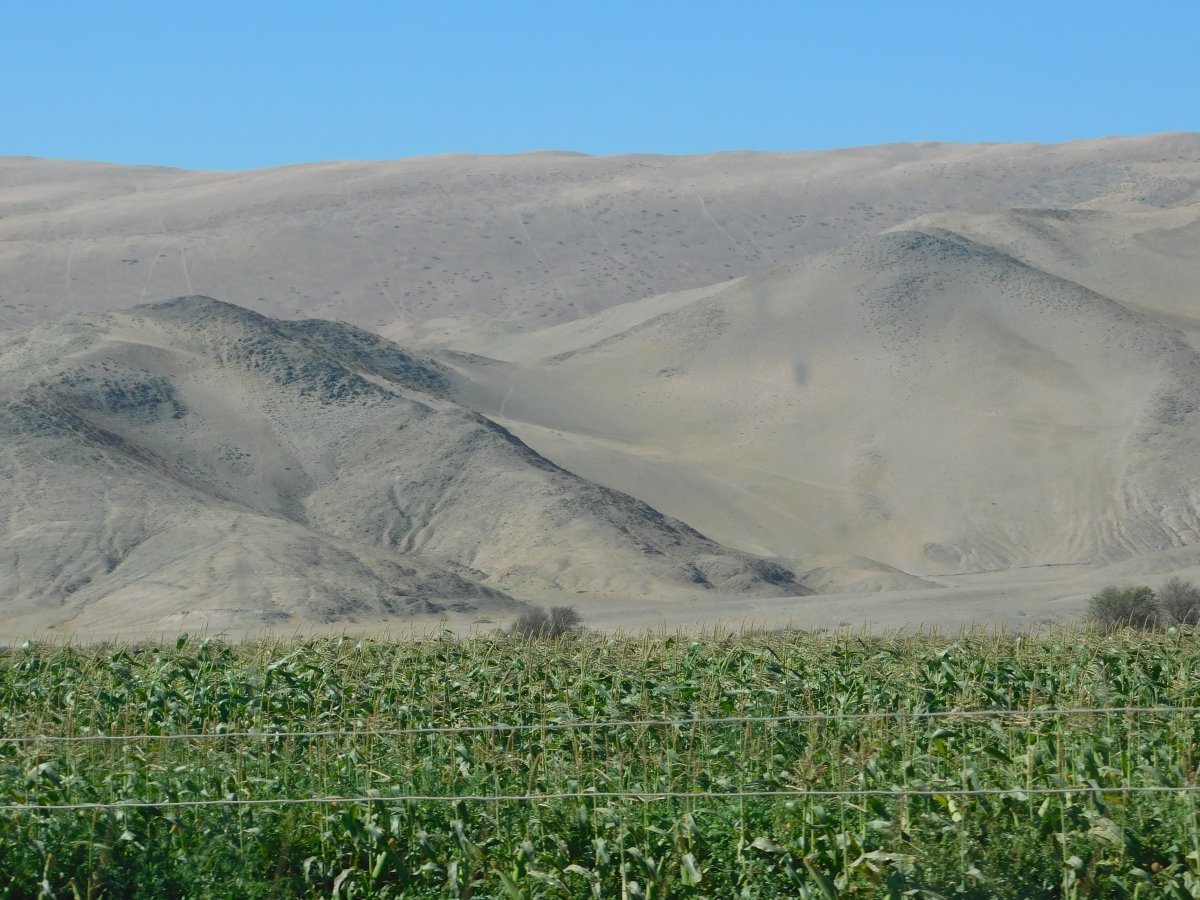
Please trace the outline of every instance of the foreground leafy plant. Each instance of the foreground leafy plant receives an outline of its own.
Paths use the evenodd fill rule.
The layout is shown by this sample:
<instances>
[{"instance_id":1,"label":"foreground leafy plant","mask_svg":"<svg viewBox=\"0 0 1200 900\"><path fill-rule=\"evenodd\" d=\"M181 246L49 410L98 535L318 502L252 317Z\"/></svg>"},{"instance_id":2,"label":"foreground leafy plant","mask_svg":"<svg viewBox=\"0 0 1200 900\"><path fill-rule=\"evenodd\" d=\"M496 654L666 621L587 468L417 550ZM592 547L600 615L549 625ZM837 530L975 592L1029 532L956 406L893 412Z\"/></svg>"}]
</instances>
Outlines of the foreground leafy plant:
<instances>
[{"instance_id":1,"label":"foreground leafy plant","mask_svg":"<svg viewBox=\"0 0 1200 900\"><path fill-rule=\"evenodd\" d=\"M27 808L0 810L0 897L503 897L509 900L560 897L968 897L1199 896L1195 796L1200 736L1200 642L1190 634L1055 634L1041 641L982 635L878 638L779 633L735 637L610 639L585 634L521 642L507 637L399 642L356 640L93 648L30 646L0 655L0 803ZM1064 715L1054 709L1175 707L1182 711Z\"/></svg>"}]
</instances>

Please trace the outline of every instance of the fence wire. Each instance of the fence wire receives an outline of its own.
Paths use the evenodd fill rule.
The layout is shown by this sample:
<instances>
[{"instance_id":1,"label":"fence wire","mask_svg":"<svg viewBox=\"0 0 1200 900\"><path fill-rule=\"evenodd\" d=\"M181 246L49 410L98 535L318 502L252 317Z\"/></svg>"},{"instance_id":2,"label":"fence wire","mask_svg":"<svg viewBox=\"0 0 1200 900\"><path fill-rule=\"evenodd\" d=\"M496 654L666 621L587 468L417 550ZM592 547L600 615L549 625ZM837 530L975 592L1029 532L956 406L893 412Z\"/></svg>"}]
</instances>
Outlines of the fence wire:
<instances>
[{"instance_id":1,"label":"fence wire","mask_svg":"<svg viewBox=\"0 0 1200 900\"><path fill-rule=\"evenodd\" d=\"M51 735L0 736L0 743L58 743L249 739L389 737L429 734L495 733L616 728L676 727L733 724L931 719L946 718L1038 718L1085 715L1200 714L1200 707L1116 707L1020 710L1016 709L923 711L889 711L854 713L826 713L672 719L574 721L537 723L429 726L389 729L334 730L300 732L286 731L239 731L203 733Z\"/></svg>"},{"instance_id":2,"label":"fence wire","mask_svg":"<svg viewBox=\"0 0 1200 900\"><path fill-rule=\"evenodd\" d=\"M509 795L412 795L254 799L218 798L189 801L117 801L68 804L1 804L0 812L53 812L86 810L264 806L392 804L406 802L478 803L541 802L556 800L611 800L628 799L646 801L686 799L793 798L888 797L937 797L1009 796L1022 799L1032 796L1054 796L1084 794L1102 795L1153 793L1190 794L1200 792L1200 785L1169 786L1165 785L1100 787L1092 785L1065 787L965 789L901 788L879 789L729 791L597 792L590 791Z\"/></svg>"},{"instance_id":3,"label":"fence wire","mask_svg":"<svg viewBox=\"0 0 1200 900\"><path fill-rule=\"evenodd\" d=\"M804 798L821 799L852 798L1032 796L1162 794L1192 794L1200 792L1200 785L1101 786L1091 784L1065 787L991 788L871 788L822 790L654 791L584 791L549 793L504 794L287 797L265 799L211 798L192 800L126 800L64 804L0 803L0 812L15 813L27 812L44 813L91 810L277 806L400 803L517 803L574 800L627 800L642 801L768 798ZM1115 707L914 711L887 711L852 713L827 713L664 719L605 720L371 729L308 731L242 731L177 734L126 734L0 736L0 744L166 741L252 739L392 737L445 734L682 727L754 724L814 723L848 721L1025 718L1043 718L1091 715L1145 715L1200 714L1200 706Z\"/></svg>"}]
</instances>

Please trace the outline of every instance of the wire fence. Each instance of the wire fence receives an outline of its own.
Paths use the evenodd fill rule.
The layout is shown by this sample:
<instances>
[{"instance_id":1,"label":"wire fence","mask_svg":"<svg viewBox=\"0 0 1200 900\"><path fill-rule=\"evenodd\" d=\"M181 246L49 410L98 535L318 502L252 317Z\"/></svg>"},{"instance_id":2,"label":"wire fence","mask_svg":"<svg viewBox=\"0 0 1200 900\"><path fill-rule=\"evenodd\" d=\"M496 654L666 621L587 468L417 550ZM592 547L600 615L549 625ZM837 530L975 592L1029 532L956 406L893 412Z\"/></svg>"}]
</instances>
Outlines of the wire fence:
<instances>
[{"instance_id":1,"label":"wire fence","mask_svg":"<svg viewBox=\"0 0 1200 900\"><path fill-rule=\"evenodd\" d=\"M68 804L1 804L0 812L48 812L115 809L151 809L172 808L367 804L413 802L469 803L542 802L557 800L609 800L628 799L646 801L686 799L805 798L823 799L847 797L969 797L1008 796L1024 798L1029 796L1161 794L1191 794L1200 792L1200 785L1161 785L1100 787L1091 784L1065 787L995 788L873 788L826 790L692 791L632 791L539 793L504 795L411 795L251 799L217 798L189 801L115 801Z\"/></svg>"},{"instance_id":2,"label":"wire fence","mask_svg":"<svg viewBox=\"0 0 1200 900\"><path fill-rule=\"evenodd\" d=\"M1001 718L1039 718L1088 715L1200 714L1200 707L1155 707L1137 706L1052 709L1011 709L920 711L888 711L853 713L786 714L775 716L737 716L704 718L570 721L536 723L427 726L389 729L365 729L306 731L244 731L185 733L166 733L0 736L0 743L62 743L249 739L384 737L411 736L427 734L500 733L615 728L681 727L732 724L851 721L920 720L947 718L974 719Z\"/></svg>"},{"instance_id":3,"label":"wire fence","mask_svg":"<svg viewBox=\"0 0 1200 900\"><path fill-rule=\"evenodd\" d=\"M946 788L923 786L813 790L789 789L715 791L581 791L510 794L320 796L316 797L216 798L156 801L137 799L62 804L0 803L0 813L48 813L91 810L226 807L269 807L416 802L421 803L532 803L571 800L626 800L643 801L769 798L798 798L821 799L847 798L956 797L1166 794L1194 794L1200 792L1200 785L1142 785L1102 786L1092 783L1072 786L992 788ZM593 720L532 723L428 726L387 729L364 729L305 731L230 731L226 732L0 736L0 744L13 744L262 739L322 739L531 732L738 725L902 720L987 719L1036 719L1083 716L1200 715L1200 706L1126 706L1063 708L891 711L680 718L668 719Z\"/></svg>"}]
</instances>

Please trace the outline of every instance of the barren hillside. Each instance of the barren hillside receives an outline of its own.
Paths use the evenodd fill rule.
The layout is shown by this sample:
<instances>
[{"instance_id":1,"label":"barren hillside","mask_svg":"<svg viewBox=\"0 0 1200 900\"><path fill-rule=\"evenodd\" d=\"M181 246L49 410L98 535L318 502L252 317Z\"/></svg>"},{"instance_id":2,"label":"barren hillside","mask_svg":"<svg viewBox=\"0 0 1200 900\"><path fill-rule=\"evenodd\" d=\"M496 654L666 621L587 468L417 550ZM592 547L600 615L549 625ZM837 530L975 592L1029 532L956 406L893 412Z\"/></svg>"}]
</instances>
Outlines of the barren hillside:
<instances>
[{"instance_id":1,"label":"barren hillside","mask_svg":"<svg viewBox=\"0 0 1200 900\"><path fill-rule=\"evenodd\" d=\"M228 174L31 159L0 159L0 399L0 504L8 518L0 553L0 632L54 624L63 631L382 622L443 616L498 621L530 599L580 603L586 618L613 626L769 609L825 623L852 609L891 622L1076 609L1095 579L1138 580L1200 568L1200 134L1168 134L1054 145L896 145L825 152L603 157L560 153L328 163ZM813 591L859 598L816 600Z\"/></svg>"},{"instance_id":2,"label":"barren hillside","mask_svg":"<svg viewBox=\"0 0 1200 900\"><path fill-rule=\"evenodd\" d=\"M874 234L923 214L945 211L1076 206L1119 194L1153 204L1177 204L1200 184L1200 135L1171 134L1046 145L902 144L811 153L727 153L688 157L637 156L589 157L562 152L500 157L458 155L379 162L336 162L227 173L12 158L0 160L0 327L12 333L67 313L125 308L178 295L207 294L277 317L342 319L399 340L467 345L486 338L568 322L631 300L721 282Z\"/></svg>"},{"instance_id":3,"label":"barren hillside","mask_svg":"<svg viewBox=\"0 0 1200 900\"><path fill-rule=\"evenodd\" d=\"M902 588L912 576L935 577L1030 567L1095 566L1200 542L1200 357L1181 331L1129 306L953 232L929 227L896 231L781 266L580 347L584 326L561 334L559 350L537 362L492 362L464 355L445 357L467 379L456 388L465 401L504 420L536 448L582 475L633 493L735 547L804 560L823 571L826 586L867 583Z\"/></svg>"},{"instance_id":4,"label":"barren hillside","mask_svg":"<svg viewBox=\"0 0 1200 900\"><path fill-rule=\"evenodd\" d=\"M6 525L0 547L0 625L21 619L66 630L85 628L172 628L189 619L225 625L382 621L447 614L497 616L519 607L504 591L596 592L640 596L702 591L775 595L802 592L786 567L722 547L627 495L583 481L539 456L506 431L447 397L449 370L353 327L318 321L281 322L208 298L184 298L124 312L72 317L42 326L0 347L0 505Z\"/></svg>"}]
</instances>

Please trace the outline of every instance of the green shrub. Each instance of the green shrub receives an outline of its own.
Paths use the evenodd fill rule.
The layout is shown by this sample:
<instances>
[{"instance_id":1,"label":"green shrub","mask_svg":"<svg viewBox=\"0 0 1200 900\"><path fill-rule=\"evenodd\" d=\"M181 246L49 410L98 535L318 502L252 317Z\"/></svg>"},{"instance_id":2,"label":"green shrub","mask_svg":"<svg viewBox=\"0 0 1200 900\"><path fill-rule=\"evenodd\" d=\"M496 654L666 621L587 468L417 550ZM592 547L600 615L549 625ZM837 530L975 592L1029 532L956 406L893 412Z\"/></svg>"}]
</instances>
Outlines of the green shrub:
<instances>
[{"instance_id":1,"label":"green shrub","mask_svg":"<svg viewBox=\"0 0 1200 900\"><path fill-rule=\"evenodd\" d=\"M1092 597L1089 604L1089 619L1098 626L1106 630L1127 627L1142 629L1156 628L1162 616L1154 590L1146 586L1120 588L1108 586Z\"/></svg>"}]
</instances>

